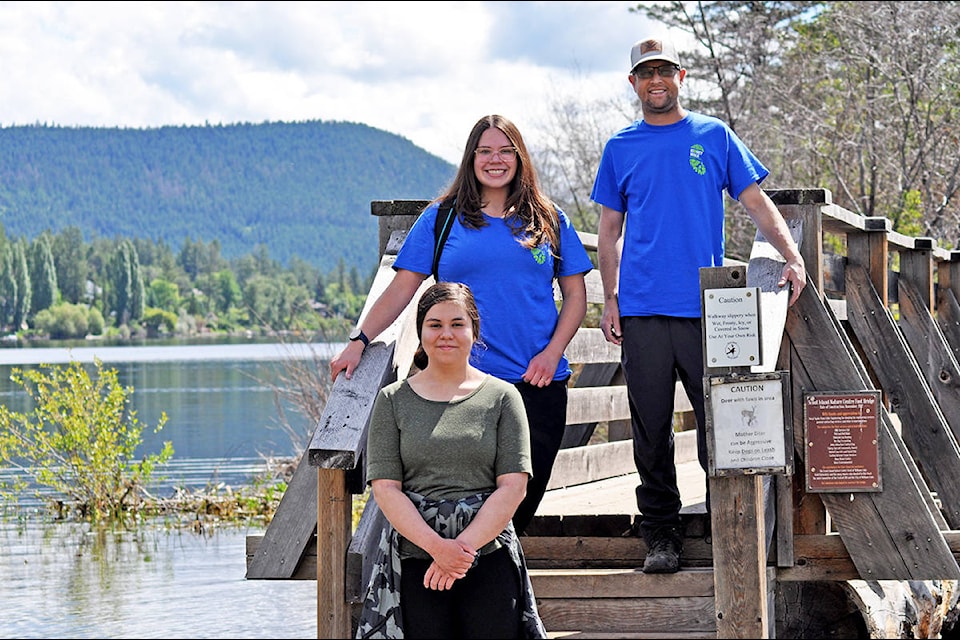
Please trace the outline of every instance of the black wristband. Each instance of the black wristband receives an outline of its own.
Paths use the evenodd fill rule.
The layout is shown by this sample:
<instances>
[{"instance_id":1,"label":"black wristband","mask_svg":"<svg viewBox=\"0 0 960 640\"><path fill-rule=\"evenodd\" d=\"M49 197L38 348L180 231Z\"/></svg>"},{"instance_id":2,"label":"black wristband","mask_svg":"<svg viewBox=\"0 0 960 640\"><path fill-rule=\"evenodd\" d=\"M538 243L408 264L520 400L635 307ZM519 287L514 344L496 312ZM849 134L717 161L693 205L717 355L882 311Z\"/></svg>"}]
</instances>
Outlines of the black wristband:
<instances>
[{"instance_id":1,"label":"black wristband","mask_svg":"<svg viewBox=\"0 0 960 640\"><path fill-rule=\"evenodd\" d=\"M353 330L349 336L349 341L355 341L360 340L364 345L364 347L368 346L370 341L364 332L358 327Z\"/></svg>"}]
</instances>

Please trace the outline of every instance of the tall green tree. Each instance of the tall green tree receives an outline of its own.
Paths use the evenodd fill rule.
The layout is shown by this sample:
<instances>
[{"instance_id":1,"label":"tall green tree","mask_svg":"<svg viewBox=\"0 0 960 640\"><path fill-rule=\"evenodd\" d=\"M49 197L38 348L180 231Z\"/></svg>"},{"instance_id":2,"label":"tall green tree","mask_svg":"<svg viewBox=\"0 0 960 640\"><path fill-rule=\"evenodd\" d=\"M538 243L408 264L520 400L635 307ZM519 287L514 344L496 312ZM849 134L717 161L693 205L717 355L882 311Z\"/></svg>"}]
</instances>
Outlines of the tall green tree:
<instances>
[{"instance_id":1,"label":"tall green tree","mask_svg":"<svg viewBox=\"0 0 960 640\"><path fill-rule=\"evenodd\" d=\"M18 296L16 275L14 271L12 257L13 250L11 244L6 244L0 251L0 325L5 328L13 325Z\"/></svg>"},{"instance_id":2,"label":"tall green tree","mask_svg":"<svg viewBox=\"0 0 960 640\"><path fill-rule=\"evenodd\" d=\"M108 265L108 286L109 312L115 315L117 325L125 325L142 317L145 306L145 292L136 249L131 241L126 239L119 242Z\"/></svg>"},{"instance_id":3,"label":"tall green tree","mask_svg":"<svg viewBox=\"0 0 960 640\"><path fill-rule=\"evenodd\" d=\"M26 239L20 238L11 245L11 262L13 277L16 283L16 299L13 306L13 314L11 321L15 331L26 327L26 322L31 306L32 290L27 258L28 247Z\"/></svg>"},{"instance_id":4,"label":"tall green tree","mask_svg":"<svg viewBox=\"0 0 960 640\"><path fill-rule=\"evenodd\" d=\"M180 304L180 297L178 287L173 283L161 278L156 278L150 282L147 294L147 305L169 312L175 313L179 310Z\"/></svg>"},{"instance_id":5,"label":"tall green tree","mask_svg":"<svg viewBox=\"0 0 960 640\"><path fill-rule=\"evenodd\" d=\"M241 305L243 301L241 289L232 271L228 269L224 269L216 273L216 288L214 298L214 303L216 310L220 313L225 313L233 307Z\"/></svg>"},{"instance_id":6,"label":"tall green tree","mask_svg":"<svg viewBox=\"0 0 960 640\"><path fill-rule=\"evenodd\" d=\"M52 250L54 263L56 270L57 283L61 296L66 301L74 304L91 301L86 299L87 261L85 246L81 230L76 226L68 226L52 237Z\"/></svg>"},{"instance_id":7,"label":"tall green tree","mask_svg":"<svg viewBox=\"0 0 960 640\"><path fill-rule=\"evenodd\" d=\"M58 301L59 295L56 270L52 253L50 237L46 232L36 237L31 244L28 262L32 292L30 307L30 315L35 315L38 311L52 307Z\"/></svg>"}]
</instances>

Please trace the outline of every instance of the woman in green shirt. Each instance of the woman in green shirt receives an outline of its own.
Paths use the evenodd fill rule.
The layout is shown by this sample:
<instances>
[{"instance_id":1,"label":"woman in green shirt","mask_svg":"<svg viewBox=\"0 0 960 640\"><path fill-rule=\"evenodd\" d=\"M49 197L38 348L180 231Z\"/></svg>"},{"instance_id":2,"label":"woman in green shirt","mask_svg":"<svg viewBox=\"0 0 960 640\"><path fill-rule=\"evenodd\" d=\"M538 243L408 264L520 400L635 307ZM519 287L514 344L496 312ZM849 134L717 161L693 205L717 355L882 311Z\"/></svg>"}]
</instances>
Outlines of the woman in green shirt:
<instances>
[{"instance_id":1,"label":"woman in green shirt","mask_svg":"<svg viewBox=\"0 0 960 640\"><path fill-rule=\"evenodd\" d=\"M510 519L524 496L531 468L529 429L522 399L515 386L477 370L470 362L471 349L479 334L480 317L469 286L445 281L429 287L418 302L417 327L420 344L415 360L419 373L382 388L375 402L367 439L367 478L377 503L389 522L358 630L358 637L501 638L546 637L536 609L519 542Z\"/></svg>"}]
</instances>

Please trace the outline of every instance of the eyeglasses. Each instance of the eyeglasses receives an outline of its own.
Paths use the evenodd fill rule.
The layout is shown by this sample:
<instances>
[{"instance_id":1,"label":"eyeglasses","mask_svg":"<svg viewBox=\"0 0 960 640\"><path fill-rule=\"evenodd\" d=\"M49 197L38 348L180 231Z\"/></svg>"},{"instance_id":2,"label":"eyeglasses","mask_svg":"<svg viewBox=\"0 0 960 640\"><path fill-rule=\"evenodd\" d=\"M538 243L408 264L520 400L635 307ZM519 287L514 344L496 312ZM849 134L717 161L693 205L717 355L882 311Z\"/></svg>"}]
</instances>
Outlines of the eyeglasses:
<instances>
[{"instance_id":1,"label":"eyeglasses","mask_svg":"<svg viewBox=\"0 0 960 640\"><path fill-rule=\"evenodd\" d=\"M659 66L637 67L634 71L634 75L641 79L647 80L653 78L655 72L659 72L659 75L663 78L670 78L674 77L681 67L674 64L665 64Z\"/></svg>"},{"instance_id":2,"label":"eyeglasses","mask_svg":"<svg viewBox=\"0 0 960 640\"><path fill-rule=\"evenodd\" d=\"M478 147L474 152L476 156L482 160L487 161L492 160L495 155L497 155L504 161L511 161L516 159L517 153L517 149L514 147L503 147L499 149L495 149L488 147Z\"/></svg>"}]
</instances>

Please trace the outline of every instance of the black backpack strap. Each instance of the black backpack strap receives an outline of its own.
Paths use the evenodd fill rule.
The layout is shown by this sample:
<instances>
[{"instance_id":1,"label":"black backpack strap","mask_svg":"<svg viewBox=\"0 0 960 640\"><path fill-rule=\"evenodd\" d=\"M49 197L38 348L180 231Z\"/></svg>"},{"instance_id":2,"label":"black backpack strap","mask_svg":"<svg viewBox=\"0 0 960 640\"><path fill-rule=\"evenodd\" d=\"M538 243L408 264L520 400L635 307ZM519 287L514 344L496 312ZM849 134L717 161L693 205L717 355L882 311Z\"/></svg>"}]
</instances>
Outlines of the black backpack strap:
<instances>
[{"instance_id":1,"label":"black backpack strap","mask_svg":"<svg viewBox=\"0 0 960 640\"><path fill-rule=\"evenodd\" d=\"M449 235L456 215L455 208L452 206L441 206L438 210L435 225L435 247L431 273L435 281L439 281L438 274L438 267L440 258Z\"/></svg>"},{"instance_id":2,"label":"black backpack strap","mask_svg":"<svg viewBox=\"0 0 960 640\"><path fill-rule=\"evenodd\" d=\"M557 211L555 231L556 235L556 249L553 262L554 270L553 278L558 280L562 258L561 241L561 228L559 214L559 209Z\"/></svg>"}]
</instances>

